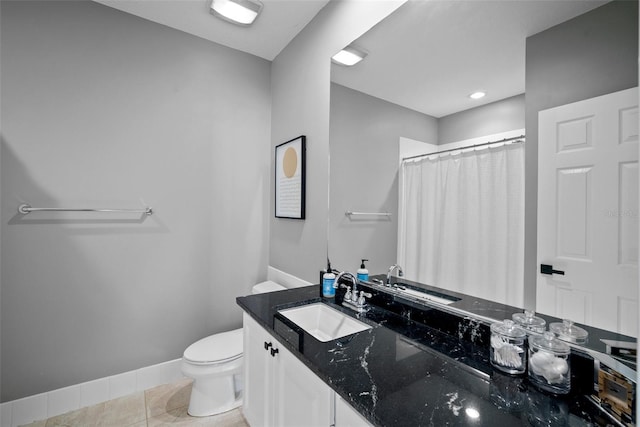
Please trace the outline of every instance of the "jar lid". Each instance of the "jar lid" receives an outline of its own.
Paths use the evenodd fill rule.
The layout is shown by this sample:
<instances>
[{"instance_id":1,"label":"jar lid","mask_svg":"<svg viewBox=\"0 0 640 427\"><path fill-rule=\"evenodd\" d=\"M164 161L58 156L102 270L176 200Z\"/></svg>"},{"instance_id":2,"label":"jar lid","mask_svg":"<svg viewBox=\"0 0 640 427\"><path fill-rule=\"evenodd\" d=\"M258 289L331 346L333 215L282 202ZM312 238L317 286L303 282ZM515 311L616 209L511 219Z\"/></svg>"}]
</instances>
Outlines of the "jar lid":
<instances>
[{"instance_id":1,"label":"jar lid","mask_svg":"<svg viewBox=\"0 0 640 427\"><path fill-rule=\"evenodd\" d=\"M546 321L539 317L535 316L534 311L529 310L525 310L524 313L514 313L512 316L513 321L514 321L521 326L526 328L538 332L544 332L546 328Z\"/></svg>"},{"instance_id":2,"label":"jar lid","mask_svg":"<svg viewBox=\"0 0 640 427\"><path fill-rule=\"evenodd\" d=\"M548 331L543 334L543 335L530 338L530 342L532 347L540 350L544 350L556 354L570 354L570 347L565 343L556 338L555 333Z\"/></svg>"},{"instance_id":3,"label":"jar lid","mask_svg":"<svg viewBox=\"0 0 640 427\"><path fill-rule=\"evenodd\" d=\"M526 336L526 332L515 324L512 320L505 319L503 322L498 322L491 324L490 328L492 333L493 333L512 338L523 338Z\"/></svg>"},{"instance_id":4,"label":"jar lid","mask_svg":"<svg viewBox=\"0 0 640 427\"><path fill-rule=\"evenodd\" d=\"M572 321L568 319L564 319L562 323L558 322L549 324L549 330L555 334L561 340L579 344L583 344L586 343L588 336L588 332L584 329L577 326Z\"/></svg>"}]
</instances>

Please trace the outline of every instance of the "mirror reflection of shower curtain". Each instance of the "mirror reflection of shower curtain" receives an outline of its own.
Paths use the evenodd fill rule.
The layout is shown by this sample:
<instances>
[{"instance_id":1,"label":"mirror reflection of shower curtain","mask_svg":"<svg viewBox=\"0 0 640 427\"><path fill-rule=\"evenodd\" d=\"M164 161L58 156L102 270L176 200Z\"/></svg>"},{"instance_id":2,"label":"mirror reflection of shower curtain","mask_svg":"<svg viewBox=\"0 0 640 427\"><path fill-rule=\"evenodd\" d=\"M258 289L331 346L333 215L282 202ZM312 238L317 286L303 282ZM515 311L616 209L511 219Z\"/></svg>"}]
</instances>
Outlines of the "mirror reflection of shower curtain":
<instances>
[{"instance_id":1,"label":"mirror reflection of shower curtain","mask_svg":"<svg viewBox=\"0 0 640 427\"><path fill-rule=\"evenodd\" d=\"M398 261L403 268L407 279L519 307L523 307L524 221L524 143L512 143L458 151L403 161L400 172L399 230L398 235Z\"/></svg>"}]
</instances>

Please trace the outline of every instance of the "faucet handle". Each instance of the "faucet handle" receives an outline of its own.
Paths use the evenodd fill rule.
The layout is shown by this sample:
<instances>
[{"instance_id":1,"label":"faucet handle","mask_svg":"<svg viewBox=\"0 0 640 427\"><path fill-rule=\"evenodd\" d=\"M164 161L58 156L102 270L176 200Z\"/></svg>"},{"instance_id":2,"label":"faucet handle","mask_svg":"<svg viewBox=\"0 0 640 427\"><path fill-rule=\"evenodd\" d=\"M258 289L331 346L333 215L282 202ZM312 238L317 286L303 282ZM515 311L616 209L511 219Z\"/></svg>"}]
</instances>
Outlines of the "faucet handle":
<instances>
[{"instance_id":1,"label":"faucet handle","mask_svg":"<svg viewBox=\"0 0 640 427\"><path fill-rule=\"evenodd\" d=\"M351 300L353 303L357 303L358 301L358 291L355 289L352 291Z\"/></svg>"},{"instance_id":2,"label":"faucet handle","mask_svg":"<svg viewBox=\"0 0 640 427\"><path fill-rule=\"evenodd\" d=\"M365 297L366 298L371 298L372 296L372 294L371 293L367 293L363 291L360 291L359 297L357 301L358 305L362 307L363 306L365 305L366 301Z\"/></svg>"},{"instance_id":3,"label":"faucet handle","mask_svg":"<svg viewBox=\"0 0 640 427\"><path fill-rule=\"evenodd\" d=\"M344 296L344 300L351 300L352 296L351 286L346 286L347 290L347 291ZM346 285L341 285L341 287L345 286Z\"/></svg>"}]
</instances>

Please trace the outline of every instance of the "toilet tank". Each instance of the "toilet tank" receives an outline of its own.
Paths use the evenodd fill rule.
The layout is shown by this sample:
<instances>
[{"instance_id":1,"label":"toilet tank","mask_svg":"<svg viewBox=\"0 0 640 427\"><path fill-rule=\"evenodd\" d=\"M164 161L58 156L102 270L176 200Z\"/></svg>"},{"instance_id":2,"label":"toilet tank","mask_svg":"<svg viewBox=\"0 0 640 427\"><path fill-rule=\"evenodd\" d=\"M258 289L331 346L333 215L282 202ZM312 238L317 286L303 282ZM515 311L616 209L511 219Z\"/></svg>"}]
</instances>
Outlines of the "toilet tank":
<instances>
[{"instance_id":1,"label":"toilet tank","mask_svg":"<svg viewBox=\"0 0 640 427\"><path fill-rule=\"evenodd\" d=\"M252 294L257 294L288 289L283 286L279 284L269 280L257 284L253 286L252 290Z\"/></svg>"}]
</instances>

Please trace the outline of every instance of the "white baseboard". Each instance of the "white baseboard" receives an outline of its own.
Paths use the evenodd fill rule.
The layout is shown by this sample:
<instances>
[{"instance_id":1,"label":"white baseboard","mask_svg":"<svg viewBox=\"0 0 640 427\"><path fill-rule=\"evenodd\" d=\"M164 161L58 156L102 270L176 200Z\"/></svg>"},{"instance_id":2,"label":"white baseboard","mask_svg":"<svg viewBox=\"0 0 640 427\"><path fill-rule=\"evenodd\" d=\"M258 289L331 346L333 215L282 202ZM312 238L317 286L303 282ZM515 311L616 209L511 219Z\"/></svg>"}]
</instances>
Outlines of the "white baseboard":
<instances>
[{"instance_id":1,"label":"white baseboard","mask_svg":"<svg viewBox=\"0 0 640 427\"><path fill-rule=\"evenodd\" d=\"M314 284L310 282L304 280L295 276L268 265L267 279L271 280L288 288L294 288L308 286L313 286Z\"/></svg>"},{"instance_id":2,"label":"white baseboard","mask_svg":"<svg viewBox=\"0 0 640 427\"><path fill-rule=\"evenodd\" d=\"M170 361L107 377L7 402L0 404L0 427L15 427L53 417L71 411L148 389L160 385L173 382L183 377L180 367L181 358ZM289 288L295 288L315 285L293 275L269 266L266 278Z\"/></svg>"},{"instance_id":3,"label":"white baseboard","mask_svg":"<svg viewBox=\"0 0 640 427\"><path fill-rule=\"evenodd\" d=\"M176 381L183 377L181 370L181 358L170 361L107 377L7 402L0 404L0 427L15 427L53 417L71 411L145 390L160 385Z\"/></svg>"}]
</instances>

